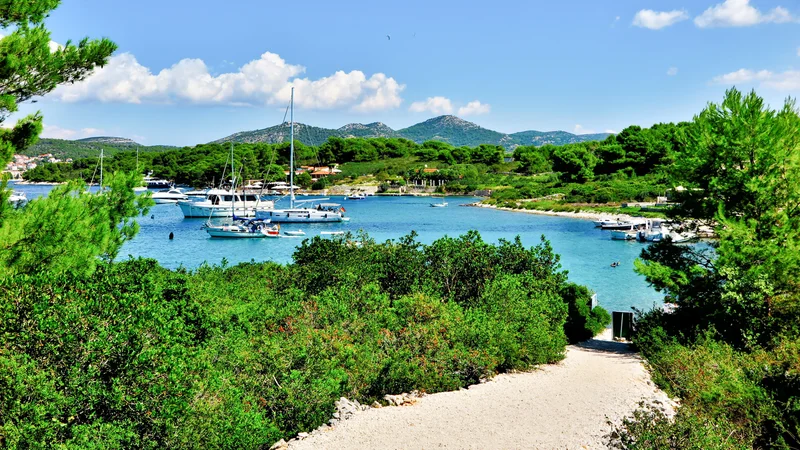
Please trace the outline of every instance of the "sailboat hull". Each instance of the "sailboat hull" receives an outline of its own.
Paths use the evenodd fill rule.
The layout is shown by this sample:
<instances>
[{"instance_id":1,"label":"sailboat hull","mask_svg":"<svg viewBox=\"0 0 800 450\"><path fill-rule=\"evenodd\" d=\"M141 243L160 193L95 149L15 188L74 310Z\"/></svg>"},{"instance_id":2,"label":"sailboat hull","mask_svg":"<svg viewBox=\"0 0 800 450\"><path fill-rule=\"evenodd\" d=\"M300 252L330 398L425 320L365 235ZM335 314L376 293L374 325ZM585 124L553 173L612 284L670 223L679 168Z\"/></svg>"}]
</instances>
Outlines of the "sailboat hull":
<instances>
[{"instance_id":1,"label":"sailboat hull","mask_svg":"<svg viewBox=\"0 0 800 450\"><path fill-rule=\"evenodd\" d=\"M325 211L321 211L314 209L299 208L295 209L257 211L255 215L257 219L269 220L273 223L318 223L341 222L345 220L343 216L340 212Z\"/></svg>"},{"instance_id":2,"label":"sailboat hull","mask_svg":"<svg viewBox=\"0 0 800 450\"><path fill-rule=\"evenodd\" d=\"M266 233L259 232L251 232L235 231L221 230L207 229L209 236L215 238L235 238L239 239L256 238L264 238L268 237Z\"/></svg>"}]
</instances>

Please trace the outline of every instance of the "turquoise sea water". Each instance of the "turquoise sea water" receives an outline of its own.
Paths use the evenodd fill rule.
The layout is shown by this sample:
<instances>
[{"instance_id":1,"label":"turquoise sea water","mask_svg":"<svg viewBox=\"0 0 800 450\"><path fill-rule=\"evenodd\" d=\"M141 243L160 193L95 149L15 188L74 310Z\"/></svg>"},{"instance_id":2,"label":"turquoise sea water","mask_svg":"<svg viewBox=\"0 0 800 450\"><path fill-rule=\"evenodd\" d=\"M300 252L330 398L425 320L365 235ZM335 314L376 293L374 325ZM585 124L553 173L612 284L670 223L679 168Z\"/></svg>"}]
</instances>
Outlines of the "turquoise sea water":
<instances>
[{"instance_id":1,"label":"turquoise sea water","mask_svg":"<svg viewBox=\"0 0 800 450\"><path fill-rule=\"evenodd\" d=\"M631 306L648 309L660 303L661 295L648 286L644 279L633 272L633 262L640 254L644 244L627 241L612 241L608 233L595 228L590 220L555 217L461 206L476 200L468 197L449 197L447 208L430 208L430 202L440 200L421 197L370 197L365 200L348 201L339 196L330 200L343 204L351 221L339 224L284 224L282 230L303 229L309 238L323 231L365 231L376 240L397 239L415 230L421 243L429 243L444 235L457 236L473 229L479 231L485 241L494 242L501 238L512 239L519 234L526 247L538 244L543 234L550 241L572 281L586 285L598 294L599 303L609 310L628 310ZM290 262L295 248L303 241L299 238L227 240L211 238L201 229L204 219L184 219L177 205L155 205L147 216L140 218L140 233L123 247L119 258L128 256L154 258L167 268L195 268L203 263L218 264L225 258L232 264L253 260L259 261L268 260L284 263ZM27 192L30 199L50 191L48 186L19 186L12 188ZM609 267L615 260L622 264L615 268ZM280 201L277 207L286 206L287 201ZM171 231L175 235L173 240L167 239Z\"/></svg>"}]
</instances>

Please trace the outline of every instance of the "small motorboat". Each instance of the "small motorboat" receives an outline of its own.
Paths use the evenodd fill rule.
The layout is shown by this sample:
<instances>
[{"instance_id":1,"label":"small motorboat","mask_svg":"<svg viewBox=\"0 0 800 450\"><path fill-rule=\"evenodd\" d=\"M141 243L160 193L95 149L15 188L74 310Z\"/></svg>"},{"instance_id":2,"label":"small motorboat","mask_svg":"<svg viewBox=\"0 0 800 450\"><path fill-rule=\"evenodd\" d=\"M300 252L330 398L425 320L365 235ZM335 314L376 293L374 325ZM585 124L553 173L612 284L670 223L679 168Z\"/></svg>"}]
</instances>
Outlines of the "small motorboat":
<instances>
[{"instance_id":1,"label":"small motorboat","mask_svg":"<svg viewBox=\"0 0 800 450\"><path fill-rule=\"evenodd\" d=\"M175 204L179 201L187 200L188 196L179 189L173 187L173 188L163 190L153 193L151 197L155 202L157 204Z\"/></svg>"},{"instance_id":2,"label":"small motorboat","mask_svg":"<svg viewBox=\"0 0 800 450\"><path fill-rule=\"evenodd\" d=\"M359 193L352 193L346 196L345 199L348 200L363 200L367 198L366 194L358 192Z\"/></svg>"},{"instance_id":3,"label":"small motorboat","mask_svg":"<svg viewBox=\"0 0 800 450\"><path fill-rule=\"evenodd\" d=\"M629 221L614 221L603 223L600 227L604 230L633 230L637 229L641 226L646 224L646 219L633 219Z\"/></svg>"},{"instance_id":4,"label":"small motorboat","mask_svg":"<svg viewBox=\"0 0 800 450\"><path fill-rule=\"evenodd\" d=\"M602 219L595 221L593 221L594 226L597 227L601 227L604 225L608 225L615 224L619 221L612 220L607 218L602 218Z\"/></svg>"},{"instance_id":5,"label":"small motorboat","mask_svg":"<svg viewBox=\"0 0 800 450\"><path fill-rule=\"evenodd\" d=\"M295 237L305 236L306 234L304 231L300 230L296 230L292 231L288 230L283 232L286 236Z\"/></svg>"},{"instance_id":6,"label":"small motorboat","mask_svg":"<svg viewBox=\"0 0 800 450\"><path fill-rule=\"evenodd\" d=\"M8 201L15 206L20 206L26 203L28 200L25 192L19 191L13 191L9 197L8 196Z\"/></svg>"},{"instance_id":7,"label":"small motorboat","mask_svg":"<svg viewBox=\"0 0 800 450\"><path fill-rule=\"evenodd\" d=\"M271 227L267 228L264 228L261 230L265 237L270 238L279 238L280 236L280 224L276 224Z\"/></svg>"},{"instance_id":8,"label":"small motorboat","mask_svg":"<svg viewBox=\"0 0 800 450\"><path fill-rule=\"evenodd\" d=\"M439 203L430 203L430 207L437 207L439 208L448 206L448 203L442 199L443 200Z\"/></svg>"},{"instance_id":9,"label":"small motorboat","mask_svg":"<svg viewBox=\"0 0 800 450\"><path fill-rule=\"evenodd\" d=\"M611 233L611 240L636 240L638 233L637 231L625 230L613 230Z\"/></svg>"}]
</instances>

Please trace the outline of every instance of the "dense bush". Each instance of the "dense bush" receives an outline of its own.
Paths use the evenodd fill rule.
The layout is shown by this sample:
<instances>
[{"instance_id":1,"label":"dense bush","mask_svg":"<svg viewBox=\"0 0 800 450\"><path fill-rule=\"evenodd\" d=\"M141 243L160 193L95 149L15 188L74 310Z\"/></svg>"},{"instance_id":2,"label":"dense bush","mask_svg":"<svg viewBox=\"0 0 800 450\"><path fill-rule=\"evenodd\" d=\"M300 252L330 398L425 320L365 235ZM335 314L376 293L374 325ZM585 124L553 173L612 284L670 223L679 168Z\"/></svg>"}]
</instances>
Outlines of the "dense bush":
<instances>
[{"instance_id":1,"label":"dense bush","mask_svg":"<svg viewBox=\"0 0 800 450\"><path fill-rule=\"evenodd\" d=\"M417 389L428 392L456 389L503 371L526 368L562 359L567 341L564 324L596 326L585 310L573 306L586 292L569 283L548 243L526 250L518 240L491 246L474 233L457 238L443 238L426 247L410 236L395 242L377 243L365 236L328 240L315 238L300 245L293 264L247 263L230 268L205 266L192 273L165 270L149 259L102 265L91 275L15 275L0 280L0 447L54 446L108 448L212 447L217 448L262 448L283 437L315 428L329 419L335 400L342 396L369 403L387 394Z\"/></svg>"},{"instance_id":2,"label":"dense bush","mask_svg":"<svg viewBox=\"0 0 800 450\"><path fill-rule=\"evenodd\" d=\"M724 430L724 445L702 448L796 448L800 428L800 408L796 400L800 395L800 340L785 336L778 347L769 350L741 351L722 341L719 334L712 329L678 336L675 331L680 325L680 319L664 312L650 312L638 317L634 342L646 358L652 370L653 379L670 394L682 400L677 421L672 425L663 420L655 420L659 425L654 427L627 422L632 439L665 439L679 428L687 432L691 429L702 432L704 436L718 438L720 430ZM644 412L639 412L635 420L642 420ZM627 448L649 448L631 446Z\"/></svg>"}]
</instances>

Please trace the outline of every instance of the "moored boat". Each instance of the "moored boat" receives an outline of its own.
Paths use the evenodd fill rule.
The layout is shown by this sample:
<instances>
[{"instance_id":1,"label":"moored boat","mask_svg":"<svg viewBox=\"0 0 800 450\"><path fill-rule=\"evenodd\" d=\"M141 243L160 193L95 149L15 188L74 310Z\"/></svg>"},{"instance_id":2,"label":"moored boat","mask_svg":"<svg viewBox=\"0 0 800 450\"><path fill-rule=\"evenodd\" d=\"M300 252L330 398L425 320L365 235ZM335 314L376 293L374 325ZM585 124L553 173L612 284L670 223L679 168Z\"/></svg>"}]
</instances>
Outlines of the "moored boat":
<instances>
[{"instance_id":1,"label":"moored boat","mask_svg":"<svg viewBox=\"0 0 800 450\"><path fill-rule=\"evenodd\" d=\"M635 240L637 237L637 231L629 230L612 230L611 233L611 240Z\"/></svg>"},{"instance_id":2,"label":"moored boat","mask_svg":"<svg viewBox=\"0 0 800 450\"><path fill-rule=\"evenodd\" d=\"M207 192L205 200L201 201L194 201L186 200L178 201L178 205L181 209L185 218L233 217L234 215L240 217L257 217L257 213L269 211L274 208L274 202L262 200L256 194L242 194L228 190L212 189Z\"/></svg>"},{"instance_id":3,"label":"moored boat","mask_svg":"<svg viewBox=\"0 0 800 450\"><path fill-rule=\"evenodd\" d=\"M9 202L16 206L20 206L26 203L28 200L25 192L19 191L13 191L8 198Z\"/></svg>"},{"instance_id":4,"label":"moored boat","mask_svg":"<svg viewBox=\"0 0 800 450\"><path fill-rule=\"evenodd\" d=\"M188 196L179 189L175 188L172 188L164 190L158 191L153 193L151 197L156 204L172 204L176 203L181 200L187 200Z\"/></svg>"},{"instance_id":5,"label":"moored boat","mask_svg":"<svg viewBox=\"0 0 800 450\"><path fill-rule=\"evenodd\" d=\"M601 229L606 230L634 230L641 226L646 224L646 219L630 219L632 220L622 221L618 220L605 223L601 225Z\"/></svg>"},{"instance_id":6,"label":"moored boat","mask_svg":"<svg viewBox=\"0 0 800 450\"><path fill-rule=\"evenodd\" d=\"M269 220L274 223L314 223L341 222L347 220L344 216L345 209L340 205L333 203L322 203L313 208L305 207L296 207L295 204L305 204L311 202L307 200L299 201L295 202L294 170L294 131L293 108L294 89L292 87L290 101L290 168L289 172L290 180L288 185L289 193L289 209L277 209L271 208L256 211L255 217L261 219ZM272 184L271 189L279 189L278 185ZM322 201L328 199L316 199L315 201Z\"/></svg>"},{"instance_id":7,"label":"moored boat","mask_svg":"<svg viewBox=\"0 0 800 450\"><path fill-rule=\"evenodd\" d=\"M169 189L172 183L170 181L156 178L152 176L152 171L146 176L144 177L144 181L148 189Z\"/></svg>"},{"instance_id":8,"label":"moored boat","mask_svg":"<svg viewBox=\"0 0 800 450\"><path fill-rule=\"evenodd\" d=\"M366 199L367 195L365 193L361 192L352 192L345 197L346 200L362 200Z\"/></svg>"},{"instance_id":9,"label":"moored boat","mask_svg":"<svg viewBox=\"0 0 800 450\"><path fill-rule=\"evenodd\" d=\"M210 237L219 238L264 238L268 237L272 234L280 232L280 225L274 225L270 226L268 222L255 219L245 219L237 218L230 224L215 225L208 223L203 227Z\"/></svg>"}]
</instances>

